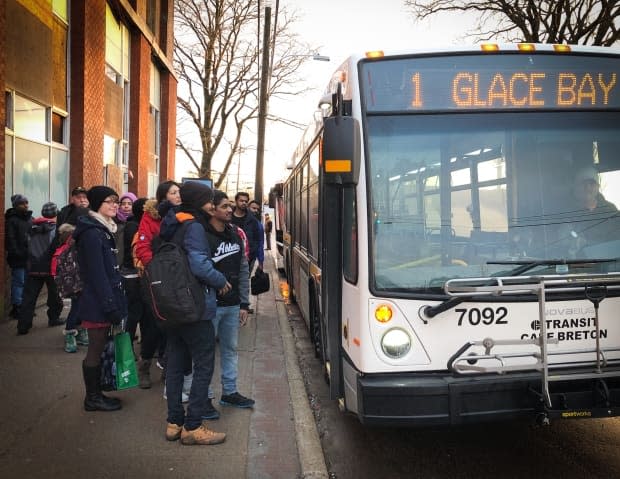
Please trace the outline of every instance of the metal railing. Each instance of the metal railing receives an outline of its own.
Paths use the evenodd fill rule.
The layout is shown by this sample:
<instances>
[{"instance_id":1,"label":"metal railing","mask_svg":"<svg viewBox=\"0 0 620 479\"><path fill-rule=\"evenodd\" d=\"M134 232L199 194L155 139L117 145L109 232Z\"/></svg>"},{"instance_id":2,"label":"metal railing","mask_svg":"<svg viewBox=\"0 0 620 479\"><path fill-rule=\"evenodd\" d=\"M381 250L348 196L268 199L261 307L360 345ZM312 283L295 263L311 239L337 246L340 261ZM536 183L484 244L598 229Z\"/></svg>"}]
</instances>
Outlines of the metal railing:
<instances>
[{"instance_id":1,"label":"metal railing","mask_svg":"<svg viewBox=\"0 0 620 479\"><path fill-rule=\"evenodd\" d=\"M599 341L600 329L598 310L599 305L607 296L608 290L620 290L620 273L608 274L588 274L500 277L456 279L447 281L444 288L446 294L455 297L472 297L534 294L538 298L540 333L538 338L526 339L510 339L496 340L489 338L479 341L468 342L453 355L450 361L451 369L458 374L477 373L502 374L510 372L538 371L542 372L542 395L547 407L552 408L549 383L562 380L595 379L620 376L620 369L609 369L615 366L620 366L620 354L616 358L611 358L612 353L619 353L620 347L602 348ZM596 346L591 348L548 351L548 344L558 344L558 338L549 338L547 334L546 309L547 294L583 293L586 298L594 304L595 312ZM550 365L549 357L578 355L582 356L592 354L592 360ZM523 346L534 345L538 350L492 353L495 346ZM484 347L485 355L467 351L474 347ZM496 366L481 366L476 364L483 361L497 362ZM588 367L594 367L592 371L583 370ZM518 359L524 359L523 363L519 363Z\"/></svg>"}]
</instances>

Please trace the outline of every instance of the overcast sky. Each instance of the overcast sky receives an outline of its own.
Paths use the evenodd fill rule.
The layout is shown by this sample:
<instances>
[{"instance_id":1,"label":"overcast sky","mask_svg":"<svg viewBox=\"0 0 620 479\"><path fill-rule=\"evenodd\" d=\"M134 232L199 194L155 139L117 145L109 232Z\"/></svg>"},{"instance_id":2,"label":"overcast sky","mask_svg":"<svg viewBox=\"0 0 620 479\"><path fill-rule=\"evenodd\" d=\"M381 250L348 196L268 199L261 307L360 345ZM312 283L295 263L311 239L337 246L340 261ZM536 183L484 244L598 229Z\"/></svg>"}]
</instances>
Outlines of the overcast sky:
<instances>
[{"instance_id":1,"label":"overcast sky","mask_svg":"<svg viewBox=\"0 0 620 479\"><path fill-rule=\"evenodd\" d=\"M269 104L270 112L306 124L310 122L321 95L333 72L350 54L374 50L415 49L439 46L453 45L471 25L454 16L446 16L422 23L415 23L411 14L405 13L402 0L378 0L374 2L357 0L280 0L280 5L296 9L299 17L296 28L304 42L317 47L319 54L331 57L331 62L310 61L304 66L303 77L314 90L308 94L285 102L272 99ZM289 175L285 166L301 137L302 131L269 123L266 138L264 191L268 192L273 184ZM243 165L252 161L251 157L241 161Z\"/></svg>"},{"instance_id":2,"label":"overcast sky","mask_svg":"<svg viewBox=\"0 0 620 479\"><path fill-rule=\"evenodd\" d=\"M316 47L319 54L331 57L331 62L308 61L300 75L313 90L306 95L296 97L285 102L272 98L269 104L270 114L286 117L298 123L309 124L321 95L333 72L350 54L374 50L415 49L438 46L453 45L471 25L463 21L463 17L445 16L422 23L415 23L411 14L405 13L402 0L280 0L280 8L286 7L297 11L298 21L295 26L301 41ZM265 145L264 190L267 194L272 185L288 176L289 172L285 167L301 137L302 130L267 122ZM256 158L256 150L251 150L241 156L240 181L253 180ZM176 172L183 172L178 176L185 176L189 167L180 163ZM235 175L237 169L233 163L228 175ZM214 163L213 170L219 170L224 166ZM275 0L272 0L272 10L275 10Z\"/></svg>"}]
</instances>

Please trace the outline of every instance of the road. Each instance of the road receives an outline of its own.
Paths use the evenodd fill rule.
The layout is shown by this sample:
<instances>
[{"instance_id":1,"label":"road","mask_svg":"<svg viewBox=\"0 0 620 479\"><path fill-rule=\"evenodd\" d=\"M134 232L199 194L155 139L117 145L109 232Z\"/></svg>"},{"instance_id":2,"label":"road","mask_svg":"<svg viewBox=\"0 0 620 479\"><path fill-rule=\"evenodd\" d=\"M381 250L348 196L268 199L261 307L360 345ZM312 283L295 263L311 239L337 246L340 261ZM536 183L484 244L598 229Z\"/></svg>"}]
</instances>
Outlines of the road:
<instances>
[{"instance_id":1,"label":"road","mask_svg":"<svg viewBox=\"0 0 620 479\"><path fill-rule=\"evenodd\" d=\"M336 401L330 400L319 362L315 357L304 322L295 304L286 306L296 341L300 365L317 424L330 477L334 479L364 478L479 479L521 479L601 479L620 478L620 419L556 421L549 426L538 427L532 423L505 423L435 429L394 429L365 427L355 417L339 412Z\"/></svg>"}]
</instances>

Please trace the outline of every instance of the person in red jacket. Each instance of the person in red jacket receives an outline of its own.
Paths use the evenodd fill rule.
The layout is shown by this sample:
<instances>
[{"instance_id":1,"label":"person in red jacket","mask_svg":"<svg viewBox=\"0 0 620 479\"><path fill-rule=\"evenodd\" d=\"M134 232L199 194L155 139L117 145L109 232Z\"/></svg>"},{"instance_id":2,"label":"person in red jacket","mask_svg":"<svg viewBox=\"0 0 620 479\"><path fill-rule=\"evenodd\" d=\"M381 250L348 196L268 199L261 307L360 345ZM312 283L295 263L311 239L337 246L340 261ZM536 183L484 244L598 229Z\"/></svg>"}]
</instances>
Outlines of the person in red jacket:
<instances>
[{"instance_id":1,"label":"person in red jacket","mask_svg":"<svg viewBox=\"0 0 620 479\"><path fill-rule=\"evenodd\" d=\"M134 263L140 273L151 260L153 255L152 244L154 238L159 236L161 221L170 208L181 205L180 184L170 180L159 184L156 193L156 198L147 200L144 205L144 212L140 221L135 239L132 246L134 257ZM141 343L140 360L138 364L138 372L141 388L146 389L151 386L150 371L152 360L157 352L159 357L158 366L163 369L164 365L163 357L166 343L165 336L157 326L155 318L150 310L150 305L144 302L145 312L140 326L141 336Z\"/></svg>"}]
</instances>

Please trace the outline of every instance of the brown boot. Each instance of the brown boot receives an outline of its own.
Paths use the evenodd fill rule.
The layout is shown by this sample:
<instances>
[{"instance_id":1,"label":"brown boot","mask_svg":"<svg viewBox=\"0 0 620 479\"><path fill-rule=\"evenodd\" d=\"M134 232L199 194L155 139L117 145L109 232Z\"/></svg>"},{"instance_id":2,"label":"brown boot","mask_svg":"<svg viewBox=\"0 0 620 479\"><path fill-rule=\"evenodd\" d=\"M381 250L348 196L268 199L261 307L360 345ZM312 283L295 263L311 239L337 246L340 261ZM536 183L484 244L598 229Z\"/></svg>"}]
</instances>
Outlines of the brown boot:
<instances>
[{"instance_id":1,"label":"brown boot","mask_svg":"<svg viewBox=\"0 0 620 479\"><path fill-rule=\"evenodd\" d=\"M213 445L223 443L226 437L226 433L221 433L210 430L203 424L196 429L188 431L184 426L181 432L181 438L180 440L183 445Z\"/></svg>"},{"instance_id":2,"label":"brown boot","mask_svg":"<svg viewBox=\"0 0 620 479\"><path fill-rule=\"evenodd\" d=\"M174 441L178 440L181 436L182 431L183 427L173 423L167 423L166 434L166 439L169 441Z\"/></svg>"},{"instance_id":3,"label":"brown boot","mask_svg":"<svg viewBox=\"0 0 620 479\"><path fill-rule=\"evenodd\" d=\"M138 370L139 388L143 389L147 389L151 388L150 370L151 366L151 360L142 359L138 365Z\"/></svg>"}]
</instances>

